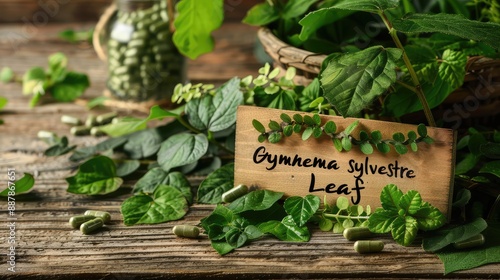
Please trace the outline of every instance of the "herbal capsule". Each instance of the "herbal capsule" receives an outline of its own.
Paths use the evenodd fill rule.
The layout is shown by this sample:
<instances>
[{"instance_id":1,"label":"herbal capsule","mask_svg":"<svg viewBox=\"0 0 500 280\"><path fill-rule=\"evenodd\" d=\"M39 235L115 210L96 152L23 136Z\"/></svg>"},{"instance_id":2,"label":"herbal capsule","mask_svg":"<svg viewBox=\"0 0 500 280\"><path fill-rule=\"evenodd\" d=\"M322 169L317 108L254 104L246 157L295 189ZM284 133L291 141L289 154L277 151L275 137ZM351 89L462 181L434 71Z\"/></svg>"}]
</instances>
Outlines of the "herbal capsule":
<instances>
[{"instance_id":1,"label":"herbal capsule","mask_svg":"<svg viewBox=\"0 0 500 280\"><path fill-rule=\"evenodd\" d=\"M95 218L80 225L80 230L82 233L87 235L101 228L102 228L103 224L104 224L102 219L100 218Z\"/></svg>"},{"instance_id":2,"label":"herbal capsule","mask_svg":"<svg viewBox=\"0 0 500 280\"><path fill-rule=\"evenodd\" d=\"M90 134L93 136L103 136L106 134L102 131L101 131L99 127L92 127L90 131Z\"/></svg>"},{"instance_id":3,"label":"herbal capsule","mask_svg":"<svg viewBox=\"0 0 500 280\"><path fill-rule=\"evenodd\" d=\"M89 114L85 122L85 126L89 127L93 127L93 126L97 125L97 121L95 116L93 114Z\"/></svg>"},{"instance_id":4,"label":"herbal capsule","mask_svg":"<svg viewBox=\"0 0 500 280\"><path fill-rule=\"evenodd\" d=\"M199 236L199 228L195 226L187 225L177 225L173 227L173 233L177 236L179 237L196 238Z\"/></svg>"},{"instance_id":5,"label":"herbal capsule","mask_svg":"<svg viewBox=\"0 0 500 280\"><path fill-rule=\"evenodd\" d=\"M131 48L143 48L145 44L145 40L141 39L135 39L133 40L128 43L128 47Z\"/></svg>"},{"instance_id":6,"label":"herbal capsule","mask_svg":"<svg viewBox=\"0 0 500 280\"><path fill-rule=\"evenodd\" d=\"M99 124L106 124L112 121L113 118L117 117L117 113L115 112L112 112L104 114L97 116L97 118L96 119Z\"/></svg>"},{"instance_id":7,"label":"herbal capsule","mask_svg":"<svg viewBox=\"0 0 500 280\"><path fill-rule=\"evenodd\" d=\"M231 202L244 195L248 193L248 187L245 185L241 184L236 187L235 187L228 191L222 194L222 201L227 203Z\"/></svg>"},{"instance_id":8,"label":"herbal capsule","mask_svg":"<svg viewBox=\"0 0 500 280\"><path fill-rule=\"evenodd\" d=\"M102 219L105 224L107 224L109 223L111 219L111 215L107 212L104 211L88 210L83 214L86 215L91 215L96 217Z\"/></svg>"},{"instance_id":9,"label":"herbal capsule","mask_svg":"<svg viewBox=\"0 0 500 280\"><path fill-rule=\"evenodd\" d=\"M378 252L382 251L384 247L384 243L381 241L377 241L359 240L354 243L354 250L359 253L371 253Z\"/></svg>"},{"instance_id":10,"label":"herbal capsule","mask_svg":"<svg viewBox=\"0 0 500 280\"><path fill-rule=\"evenodd\" d=\"M485 242L484 236L481 234L479 234L465 240L459 242L453 243L453 247L457 249L464 249L476 247L483 245Z\"/></svg>"},{"instance_id":11,"label":"herbal capsule","mask_svg":"<svg viewBox=\"0 0 500 280\"><path fill-rule=\"evenodd\" d=\"M70 129L70 132L72 135L79 136L89 135L90 133L90 128L86 126L75 126Z\"/></svg>"},{"instance_id":12,"label":"herbal capsule","mask_svg":"<svg viewBox=\"0 0 500 280\"><path fill-rule=\"evenodd\" d=\"M55 138L56 136L57 135L53 132L41 130L42 131L38 131L37 136L37 137L41 139L48 138Z\"/></svg>"},{"instance_id":13,"label":"herbal capsule","mask_svg":"<svg viewBox=\"0 0 500 280\"><path fill-rule=\"evenodd\" d=\"M62 115L64 116L61 116L61 122L67 124L77 126L82 124L81 120L75 117L66 115Z\"/></svg>"},{"instance_id":14,"label":"herbal capsule","mask_svg":"<svg viewBox=\"0 0 500 280\"><path fill-rule=\"evenodd\" d=\"M123 62L124 64L124 65L128 66L132 66L140 64L139 63L139 59L136 57L128 57L126 58L125 58Z\"/></svg>"},{"instance_id":15,"label":"herbal capsule","mask_svg":"<svg viewBox=\"0 0 500 280\"><path fill-rule=\"evenodd\" d=\"M69 223L73 228L78 229L81 225L82 224L91 220L95 219L97 217L90 215L81 215L77 216L74 216L70 218Z\"/></svg>"},{"instance_id":16,"label":"herbal capsule","mask_svg":"<svg viewBox=\"0 0 500 280\"><path fill-rule=\"evenodd\" d=\"M343 235L347 240L352 241L361 240L373 236L373 233L366 227L355 227L351 228L348 228L343 231Z\"/></svg>"}]
</instances>

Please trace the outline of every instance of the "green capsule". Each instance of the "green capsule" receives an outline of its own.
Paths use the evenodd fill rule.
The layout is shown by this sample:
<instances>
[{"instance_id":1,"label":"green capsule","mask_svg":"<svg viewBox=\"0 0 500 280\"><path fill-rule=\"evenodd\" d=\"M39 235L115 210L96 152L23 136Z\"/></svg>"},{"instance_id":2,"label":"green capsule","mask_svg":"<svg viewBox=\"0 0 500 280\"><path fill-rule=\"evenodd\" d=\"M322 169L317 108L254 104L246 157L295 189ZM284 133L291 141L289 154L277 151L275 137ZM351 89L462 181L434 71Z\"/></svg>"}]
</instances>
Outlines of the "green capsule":
<instances>
[{"instance_id":1,"label":"green capsule","mask_svg":"<svg viewBox=\"0 0 500 280\"><path fill-rule=\"evenodd\" d=\"M149 34L146 30L139 30L135 31L132 35L132 40L136 40L140 39L143 40L147 38ZM130 45L130 42L129 43Z\"/></svg>"},{"instance_id":2,"label":"green capsule","mask_svg":"<svg viewBox=\"0 0 500 280\"><path fill-rule=\"evenodd\" d=\"M126 51L125 52L125 57L128 58L133 57L137 57L142 50L138 48L131 48Z\"/></svg>"},{"instance_id":3,"label":"green capsule","mask_svg":"<svg viewBox=\"0 0 500 280\"><path fill-rule=\"evenodd\" d=\"M368 227L355 227L351 228L347 228L343 231L343 235L347 240L352 241L360 240L374 236L373 235L373 234L369 229Z\"/></svg>"},{"instance_id":4,"label":"green capsule","mask_svg":"<svg viewBox=\"0 0 500 280\"><path fill-rule=\"evenodd\" d=\"M73 228L78 229L81 225L82 224L91 220L95 219L97 217L90 215L77 215L79 216L74 216L70 218L69 223Z\"/></svg>"},{"instance_id":5,"label":"green capsule","mask_svg":"<svg viewBox=\"0 0 500 280\"><path fill-rule=\"evenodd\" d=\"M63 115L62 117L61 115L61 122L66 124L71 125L77 126L82 124L81 120L75 117L67 115Z\"/></svg>"},{"instance_id":6,"label":"green capsule","mask_svg":"<svg viewBox=\"0 0 500 280\"><path fill-rule=\"evenodd\" d=\"M164 21L160 21L156 23L151 25L149 28L149 30L153 33L158 33L159 31L168 30L169 26L168 25L169 23Z\"/></svg>"},{"instance_id":7,"label":"green capsule","mask_svg":"<svg viewBox=\"0 0 500 280\"><path fill-rule=\"evenodd\" d=\"M132 49L133 48L142 48L140 49L144 48L145 44L145 40L143 39L134 39L132 40L128 43L128 47Z\"/></svg>"},{"instance_id":8,"label":"green capsule","mask_svg":"<svg viewBox=\"0 0 500 280\"><path fill-rule=\"evenodd\" d=\"M80 225L80 230L83 234L87 235L92 233L101 228L102 228L103 224L104 224L103 219L99 218L95 218Z\"/></svg>"},{"instance_id":9,"label":"green capsule","mask_svg":"<svg viewBox=\"0 0 500 280\"><path fill-rule=\"evenodd\" d=\"M384 243L381 241L377 241L359 240L354 243L354 250L359 253L363 254L364 253L373 253L382 251L384 247Z\"/></svg>"},{"instance_id":10,"label":"green capsule","mask_svg":"<svg viewBox=\"0 0 500 280\"><path fill-rule=\"evenodd\" d=\"M90 131L90 133L92 136L96 136L96 137L100 136L104 136L106 134L98 127L92 127Z\"/></svg>"},{"instance_id":11,"label":"green capsule","mask_svg":"<svg viewBox=\"0 0 500 280\"><path fill-rule=\"evenodd\" d=\"M173 232L176 236L180 237L193 238L197 238L199 235L199 228L195 226L187 225L177 225L173 227Z\"/></svg>"},{"instance_id":12,"label":"green capsule","mask_svg":"<svg viewBox=\"0 0 500 280\"><path fill-rule=\"evenodd\" d=\"M95 117L93 114L89 114L87 117L86 121L85 122L85 126L89 127L93 127L93 126L97 125L96 115Z\"/></svg>"},{"instance_id":13,"label":"green capsule","mask_svg":"<svg viewBox=\"0 0 500 280\"><path fill-rule=\"evenodd\" d=\"M79 136L89 135L90 133L90 128L86 126L75 126L70 129L70 132L72 135Z\"/></svg>"},{"instance_id":14,"label":"green capsule","mask_svg":"<svg viewBox=\"0 0 500 280\"><path fill-rule=\"evenodd\" d=\"M56 134L53 132L41 130L39 132L38 130L37 136L39 139L54 138L56 137Z\"/></svg>"},{"instance_id":15,"label":"green capsule","mask_svg":"<svg viewBox=\"0 0 500 280\"><path fill-rule=\"evenodd\" d=\"M119 47L121 43L118 41L113 39L109 39L107 43L110 48L115 48Z\"/></svg>"},{"instance_id":16,"label":"green capsule","mask_svg":"<svg viewBox=\"0 0 500 280\"><path fill-rule=\"evenodd\" d=\"M244 195L248 193L248 188L246 185L242 184L239 185L226 192L222 194L222 201L228 203L229 203Z\"/></svg>"},{"instance_id":17,"label":"green capsule","mask_svg":"<svg viewBox=\"0 0 500 280\"><path fill-rule=\"evenodd\" d=\"M118 67L113 70L113 74L116 75L123 75L128 73L129 72L129 68L126 66L120 66L122 67Z\"/></svg>"},{"instance_id":18,"label":"green capsule","mask_svg":"<svg viewBox=\"0 0 500 280\"><path fill-rule=\"evenodd\" d=\"M170 35L170 33L168 32L161 32L156 35L158 40L161 41L167 41L169 39Z\"/></svg>"},{"instance_id":19,"label":"green capsule","mask_svg":"<svg viewBox=\"0 0 500 280\"><path fill-rule=\"evenodd\" d=\"M117 112L111 112L109 113L103 114L96 117L97 124L98 123L102 125L103 124L107 124L111 122L113 118L117 117Z\"/></svg>"},{"instance_id":20,"label":"green capsule","mask_svg":"<svg viewBox=\"0 0 500 280\"><path fill-rule=\"evenodd\" d=\"M123 61L124 65L131 67L129 66L134 66L139 64L139 58L137 57L128 57Z\"/></svg>"},{"instance_id":21,"label":"green capsule","mask_svg":"<svg viewBox=\"0 0 500 280\"><path fill-rule=\"evenodd\" d=\"M83 214L86 215L91 215L96 217L102 219L105 224L107 224L109 223L111 219L111 215L107 212L104 211L88 210Z\"/></svg>"},{"instance_id":22,"label":"green capsule","mask_svg":"<svg viewBox=\"0 0 500 280\"><path fill-rule=\"evenodd\" d=\"M464 249L477 247L481 246L485 243L485 239L483 235L481 234L479 234L465 240L459 242L453 243L453 247L457 249Z\"/></svg>"}]
</instances>

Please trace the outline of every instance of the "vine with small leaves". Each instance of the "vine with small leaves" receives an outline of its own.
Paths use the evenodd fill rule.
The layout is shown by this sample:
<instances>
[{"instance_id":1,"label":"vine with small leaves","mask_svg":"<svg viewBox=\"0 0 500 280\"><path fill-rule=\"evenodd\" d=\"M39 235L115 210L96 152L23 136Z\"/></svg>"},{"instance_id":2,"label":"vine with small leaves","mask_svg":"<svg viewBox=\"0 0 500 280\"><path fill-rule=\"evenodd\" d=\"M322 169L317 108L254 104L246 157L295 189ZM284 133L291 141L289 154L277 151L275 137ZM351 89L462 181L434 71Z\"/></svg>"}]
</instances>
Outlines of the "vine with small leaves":
<instances>
[{"instance_id":1,"label":"vine with small leaves","mask_svg":"<svg viewBox=\"0 0 500 280\"><path fill-rule=\"evenodd\" d=\"M342 233L346 228L357 227L364 227L368 226L368 219L371 213L371 207L368 205L364 207L360 205L350 205L349 200L345 197L337 197L336 203L331 205L326 202L326 196L324 199L324 207L316 214L319 226L322 231L333 231L333 233Z\"/></svg>"},{"instance_id":2,"label":"vine with small leaves","mask_svg":"<svg viewBox=\"0 0 500 280\"><path fill-rule=\"evenodd\" d=\"M291 116L285 113L280 114L281 124L271 119L268 125L270 130L268 132L262 123L255 119L252 122L255 129L259 132L258 141L262 143L267 140L271 143L279 143L283 138L283 136L288 137L296 133L302 133L301 138L305 141L312 137L319 138L324 135L331 138L335 147L339 152L351 150L353 145L357 145L364 154L372 154L375 148L384 154L390 152L392 145L398 154L406 154L410 149L415 152L419 149L417 143L424 142L431 145L435 140L428 135L426 126L422 124L418 125L417 132L413 131L409 131L406 135L400 132L393 133L392 139L383 139L381 132L377 130L370 133L363 130L359 131L359 137L357 138L352 135L359 123L358 119L350 125L344 131L339 131L336 123L330 120L323 124L319 114L305 115L295 114Z\"/></svg>"}]
</instances>

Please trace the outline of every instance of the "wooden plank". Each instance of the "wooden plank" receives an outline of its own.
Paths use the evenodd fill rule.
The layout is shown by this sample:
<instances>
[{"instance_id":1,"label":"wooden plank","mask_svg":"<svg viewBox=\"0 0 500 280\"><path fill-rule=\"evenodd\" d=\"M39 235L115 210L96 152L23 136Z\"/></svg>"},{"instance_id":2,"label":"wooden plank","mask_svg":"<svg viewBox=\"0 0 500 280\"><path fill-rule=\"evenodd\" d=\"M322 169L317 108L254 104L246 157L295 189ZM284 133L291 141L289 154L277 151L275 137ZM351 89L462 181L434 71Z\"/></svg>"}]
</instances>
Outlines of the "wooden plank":
<instances>
[{"instance_id":1,"label":"wooden plank","mask_svg":"<svg viewBox=\"0 0 500 280\"><path fill-rule=\"evenodd\" d=\"M450 215L454 172L454 134L450 129L428 128L428 133L436 142L431 145L423 143L418 144L418 151L400 155L393 149L387 155L377 151L370 155L366 155L355 145L351 151L339 153L335 149L330 137L313 138L303 142L299 134L295 134L276 144L258 142L257 138L259 134L252 125L252 119L256 119L265 125L271 120L281 122L280 114L284 112L291 116L297 112L246 106L240 106L237 115L235 170L235 185L241 184L283 192L288 196L314 194L323 199L324 195L331 204L340 196L345 196L354 204L359 204L363 206L380 207L380 194L383 187L389 184L395 184L405 193L410 190L418 190L423 199L439 209L445 216ZM405 124L331 116L321 116L322 125L330 120L336 123L338 131L342 131L355 121L359 120L359 124L352 134L357 140L360 130L368 132L379 130L385 139L391 139L394 133L401 132L406 135L408 131L416 131L416 126ZM313 114L299 113L310 116Z\"/></svg>"}]
</instances>

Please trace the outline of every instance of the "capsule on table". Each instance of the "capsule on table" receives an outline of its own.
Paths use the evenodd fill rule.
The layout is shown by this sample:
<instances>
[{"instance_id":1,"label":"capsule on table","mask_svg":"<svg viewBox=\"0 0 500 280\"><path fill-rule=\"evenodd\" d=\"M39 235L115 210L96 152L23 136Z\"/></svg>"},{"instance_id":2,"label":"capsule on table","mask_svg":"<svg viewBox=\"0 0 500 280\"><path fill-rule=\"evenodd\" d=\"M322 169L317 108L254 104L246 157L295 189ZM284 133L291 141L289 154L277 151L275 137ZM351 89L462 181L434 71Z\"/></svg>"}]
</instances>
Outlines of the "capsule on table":
<instances>
[{"instance_id":1,"label":"capsule on table","mask_svg":"<svg viewBox=\"0 0 500 280\"><path fill-rule=\"evenodd\" d=\"M239 185L226 192L222 194L222 201L227 203L231 202L244 195L248 193L248 188L246 185L242 184Z\"/></svg>"},{"instance_id":2,"label":"capsule on table","mask_svg":"<svg viewBox=\"0 0 500 280\"><path fill-rule=\"evenodd\" d=\"M384 243L381 241L363 240L359 240L354 243L354 250L359 253L373 253L382 251L384 247Z\"/></svg>"},{"instance_id":3,"label":"capsule on table","mask_svg":"<svg viewBox=\"0 0 500 280\"><path fill-rule=\"evenodd\" d=\"M113 118L117 117L117 113L115 112L112 112L104 114L97 116L97 118L96 119L99 124L106 124L112 121Z\"/></svg>"},{"instance_id":4,"label":"capsule on table","mask_svg":"<svg viewBox=\"0 0 500 280\"><path fill-rule=\"evenodd\" d=\"M111 217L110 213L104 211L88 210L83 214L86 215L91 215L96 217L102 219L105 224L107 224L110 222L111 218Z\"/></svg>"},{"instance_id":5,"label":"capsule on table","mask_svg":"<svg viewBox=\"0 0 500 280\"><path fill-rule=\"evenodd\" d=\"M89 114L85 122L85 126L89 127L93 127L93 126L97 125L97 121L95 116L93 114Z\"/></svg>"},{"instance_id":6,"label":"capsule on table","mask_svg":"<svg viewBox=\"0 0 500 280\"><path fill-rule=\"evenodd\" d=\"M195 226L187 225L177 225L173 227L173 232L176 236L180 237L193 238L197 238L199 235L199 228Z\"/></svg>"},{"instance_id":7,"label":"capsule on table","mask_svg":"<svg viewBox=\"0 0 500 280\"><path fill-rule=\"evenodd\" d=\"M91 220L84 223L80 225L80 230L82 233L87 235L98 230L98 229L102 228L102 227L104 223L102 219L100 218L95 218Z\"/></svg>"},{"instance_id":8,"label":"capsule on table","mask_svg":"<svg viewBox=\"0 0 500 280\"><path fill-rule=\"evenodd\" d=\"M481 234L479 234L465 240L459 242L453 243L453 247L457 249L466 249L481 246L485 243L485 239L483 235Z\"/></svg>"},{"instance_id":9,"label":"capsule on table","mask_svg":"<svg viewBox=\"0 0 500 280\"><path fill-rule=\"evenodd\" d=\"M53 132L43 130L39 130L41 131L38 131L37 136L39 139L51 138L55 138L56 136L57 135Z\"/></svg>"},{"instance_id":10,"label":"capsule on table","mask_svg":"<svg viewBox=\"0 0 500 280\"><path fill-rule=\"evenodd\" d=\"M343 231L343 235L347 240L352 241L360 240L368 238L373 236L373 234L369 229L368 227L355 227L351 228L347 228Z\"/></svg>"},{"instance_id":11,"label":"capsule on table","mask_svg":"<svg viewBox=\"0 0 500 280\"><path fill-rule=\"evenodd\" d=\"M98 127L92 127L90 131L90 134L93 136L103 136L106 134Z\"/></svg>"},{"instance_id":12,"label":"capsule on table","mask_svg":"<svg viewBox=\"0 0 500 280\"><path fill-rule=\"evenodd\" d=\"M77 126L82 124L81 120L75 117L67 115L63 115L62 117L61 115L61 122L67 124Z\"/></svg>"},{"instance_id":13,"label":"capsule on table","mask_svg":"<svg viewBox=\"0 0 500 280\"><path fill-rule=\"evenodd\" d=\"M70 129L70 132L72 135L79 136L89 135L90 133L90 128L86 126L75 126Z\"/></svg>"},{"instance_id":14,"label":"capsule on table","mask_svg":"<svg viewBox=\"0 0 500 280\"><path fill-rule=\"evenodd\" d=\"M95 219L97 217L90 215L77 215L79 216L74 216L70 218L69 223L73 228L78 229L81 225L82 224L91 220Z\"/></svg>"}]
</instances>

